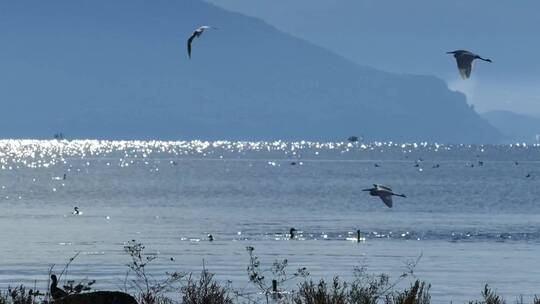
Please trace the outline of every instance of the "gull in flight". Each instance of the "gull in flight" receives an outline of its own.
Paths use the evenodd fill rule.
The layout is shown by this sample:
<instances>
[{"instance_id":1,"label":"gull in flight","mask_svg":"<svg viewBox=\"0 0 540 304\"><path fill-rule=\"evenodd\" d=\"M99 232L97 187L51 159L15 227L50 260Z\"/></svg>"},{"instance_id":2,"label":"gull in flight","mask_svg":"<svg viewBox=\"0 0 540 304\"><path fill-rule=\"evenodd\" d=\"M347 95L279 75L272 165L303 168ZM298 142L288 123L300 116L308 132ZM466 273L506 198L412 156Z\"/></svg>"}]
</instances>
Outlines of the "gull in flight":
<instances>
[{"instance_id":1,"label":"gull in flight","mask_svg":"<svg viewBox=\"0 0 540 304\"><path fill-rule=\"evenodd\" d=\"M478 55L468 51L464 50L455 50L457 51L447 52L447 54L453 54L456 60L457 64L460 74L463 79L468 79L470 76L472 70L473 62L476 58L488 62L493 62L489 59L485 59Z\"/></svg>"},{"instance_id":2,"label":"gull in flight","mask_svg":"<svg viewBox=\"0 0 540 304\"><path fill-rule=\"evenodd\" d=\"M392 208L393 204L392 197L393 196L407 197L405 195L401 194L397 194L393 192L391 188L385 186L374 184L372 185L375 187L367 189L363 189L362 191L369 191L370 195L372 196L376 196L380 197L383 202L387 207Z\"/></svg>"},{"instance_id":3,"label":"gull in flight","mask_svg":"<svg viewBox=\"0 0 540 304\"><path fill-rule=\"evenodd\" d=\"M191 59L192 43L194 39L199 37L203 34L205 30L212 29L217 29L217 28L209 26L199 26L201 27L197 28L189 38L187 42L187 47L189 59L190 57Z\"/></svg>"}]
</instances>

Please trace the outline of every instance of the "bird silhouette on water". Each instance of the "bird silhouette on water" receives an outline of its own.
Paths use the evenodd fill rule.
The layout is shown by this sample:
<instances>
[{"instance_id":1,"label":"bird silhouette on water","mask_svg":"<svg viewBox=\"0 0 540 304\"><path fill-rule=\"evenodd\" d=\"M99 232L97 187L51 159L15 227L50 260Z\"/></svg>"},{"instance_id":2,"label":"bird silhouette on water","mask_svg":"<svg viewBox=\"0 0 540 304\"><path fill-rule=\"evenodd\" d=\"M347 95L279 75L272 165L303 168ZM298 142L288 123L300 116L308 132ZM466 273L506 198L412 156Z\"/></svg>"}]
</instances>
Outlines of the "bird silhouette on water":
<instances>
[{"instance_id":1,"label":"bird silhouette on water","mask_svg":"<svg viewBox=\"0 0 540 304\"><path fill-rule=\"evenodd\" d=\"M53 299L56 301L63 298L68 296L68 294L63 290L58 287L58 280L56 275L52 274L51 276L51 280L50 293Z\"/></svg>"},{"instance_id":2,"label":"bird silhouette on water","mask_svg":"<svg viewBox=\"0 0 540 304\"><path fill-rule=\"evenodd\" d=\"M295 238L295 234L297 230L293 227L294 228L290 228L289 235L291 240Z\"/></svg>"},{"instance_id":3,"label":"bird silhouette on water","mask_svg":"<svg viewBox=\"0 0 540 304\"><path fill-rule=\"evenodd\" d=\"M82 213L79 209L78 207L74 207L74 209L73 214L76 215L82 215Z\"/></svg>"},{"instance_id":4,"label":"bird silhouette on water","mask_svg":"<svg viewBox=\"0 0 540 304\"><path fill-rule=\"evenodd\" d=\"M387 207L392 208L393 204L392 196L394 196L407 197L403 194L397 194L393 192L391 188L384 186L376 184L373 184L374 188L364 189L361 191L369 191L370 195L373 196L378 196L383 202Z\"/></svg>"},{"instance_id":5,"label":"bird silhouette on water","mask_svg":"<svg viewBox=\"0 0 540 304\"><path fill-rule=\"evenodd\" d=\"M457 51L447 52L447 54L451 54L455 57L456 61L460 74L463 79L467 79L470 77L473 65L473 60L478 59L491 63L492 61L489 59L482 58L481 56L465 50L455 50Z\"/></svg>"},{"instance_id":6,"label":"bird silhouette on water","mask_svg":"<svg viewBox=\"0 0 540 304\"><path fill-rule=\"evenodd\" d=\"M357 242L361 242L363 239L361 236L361 231L359 230L357 230Z\"/></svg>"},{"instance_id":7,"label":"bird silhouette on water","mask_svg":"<svg viewBox=\"0 0 540 304\"><path fill-rule=\"evenodd\" d=\"M349 136L347 140L352 143L354 142L358 142L359 140L358 136Z\"/></svg>"}]
</instances>

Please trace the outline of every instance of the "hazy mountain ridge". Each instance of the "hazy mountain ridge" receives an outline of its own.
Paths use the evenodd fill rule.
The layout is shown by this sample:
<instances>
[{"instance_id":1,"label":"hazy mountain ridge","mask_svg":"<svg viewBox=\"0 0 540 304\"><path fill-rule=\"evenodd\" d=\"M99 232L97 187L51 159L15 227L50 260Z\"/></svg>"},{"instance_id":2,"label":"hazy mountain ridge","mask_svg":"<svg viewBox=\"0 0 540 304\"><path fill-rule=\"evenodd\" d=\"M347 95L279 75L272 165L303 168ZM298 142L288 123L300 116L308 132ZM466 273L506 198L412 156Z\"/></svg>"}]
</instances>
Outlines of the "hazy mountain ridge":
<instances>
[{"instance_id":1,"label":"hazy mountain ridge","mask_svg":"<svg viewBox=\"0 0 540 304\"><path fill-rule=\"evenodd\" d=\"M540 2L532 0L525 0L509 5L504 2L495 2L488 0L469 1L465 0L443 1L420 0L408 1L346 0L306 0L286 1L264 0L207 0L222 7L266 20L271 24L287 32L337 51L356 62L369 64L388 71L409 72L416 74L433 74L435 70L455 74L455 65L449 65L444 53L458 48L469 48L493 59L497 66L484 74L485 78L494 73L499 76L537 75L540 67L540 61L534 60L540 43L533 41L540 23L536 13L540 8Z\"/></svg>"},{"instance_id":2,"label":"hazy mountain ridge","mask_svg":"<svg viewBox=\"0 0 540 304\"><path fill-rule=\"evenodd\" d=\"M481 112L502 109L518 113L540 115L540 104L537 98L540 94L539 81L540 62L537 55L540 49L537 33L540 23L537 13L540 9L540 1L524 0L510 4L504 1L477 0L473 1L463 0L443 1L421 0L406 1L392 0L301 0L289 1L267 0L207 0L222 7L265 20L279 29L324 47L360 64L366 64L385 71L405 73L434 75L449 82L452 88L458 89L467 94L469 101ZM480 63L475 67L471 80L462 81L451 57L444 53L457 49L467 49L493 60L493 64Z\"/></svg>"},{"instance_id":3,"label":"hazy mountain ridge","mask_svg":"<svg viewBox=\"0 0 540 304\"><path fill-rule=\"evenodd\" d=\"M197 0L161 1L150 4L142 0L88 3L84 6L65 0L48 3L35 1L31 10L17 3L3 4L0 34L9 42L1 52L0 62L10 73L0 74L0 100L11 114L0 122L0 137L50 138L55 132L62 132L72 138L125 138L266 140L279 139L342 140L351 135L363 135L369 140L464 142L497 142L501 134L469 107L463 95L449 90L444 82L434 77L390 74L355 64L326 50L280 32L259 20L229 12ZM209 31L193 42L193 60L187 59L185 41L193 29L202 24L216 25L220 30ZM24 35L13 36L8 29L16 25ZM33 20L43 26L32 27L25 24L25 20Z\"/></svg>"},{"instance_id":4,"label":"hazy mountain ridge","mask_svg":"<svg viewBox=\"0 0 540 304\"><path fill-rule=\"evenodd\" d=\"M540 118L532 116L524 115L508 111L492 111L481 114L488 122L501 131L504 137L504 141L509 143L516 142L536 143L537 141L536 135L540 135Z\"/></svg>"}]
</instances>

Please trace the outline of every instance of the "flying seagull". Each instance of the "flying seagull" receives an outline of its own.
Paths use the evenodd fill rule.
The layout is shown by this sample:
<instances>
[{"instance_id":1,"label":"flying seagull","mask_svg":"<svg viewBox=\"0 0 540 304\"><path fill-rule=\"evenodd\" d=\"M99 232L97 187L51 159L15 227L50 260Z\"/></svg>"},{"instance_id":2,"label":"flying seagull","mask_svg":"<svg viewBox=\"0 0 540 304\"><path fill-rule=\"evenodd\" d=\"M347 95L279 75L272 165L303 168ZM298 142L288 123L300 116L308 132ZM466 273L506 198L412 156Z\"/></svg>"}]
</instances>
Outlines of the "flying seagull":
<instances>
[{"instance_id":1,"label":"flying seagull","mask_svg":"<svg viewBox=\"0 0 540 304\"><path fill-rule=\"evenodd\" d=\"M197 28L189 38L187 42L187 47L189 59L190 57L191 59L192 42L194 39L199 37L203 34L205 30L210 29L217 29L217 28L209 26L199 26L201 27Z\"/></svg>"},{"instance_id":2,"label":"flying seagull","mask_svg":"<svg viewBox=\"0 0 540 304\"><path fill-rule=\"evenodd\" d=\"M393 193L392 189L388 187L380 185L374 184L372 185L375 187L367 189L363 189L362 191L369 191L371 196L376 196L380 197L384 204L390 208L392 208L393 204L392 197L393 196L407 197L405 196L406 195Z\"/></svg>"},{"instance_id":3,"label":"flying seagull","mask_svg":"<svg viewBox=\"0 0 540 304\"><path fill-rule=\"evenodd\" d=\"M468 51L464 50L455 50L457 51L447 52L447 54L453 54L456 60L457 64L460 74L463 79L469 79L472 69L473 62L476 58L488 62L493 62L489 59L485 59L478 55Z\"/></svg>"}]
</instances>

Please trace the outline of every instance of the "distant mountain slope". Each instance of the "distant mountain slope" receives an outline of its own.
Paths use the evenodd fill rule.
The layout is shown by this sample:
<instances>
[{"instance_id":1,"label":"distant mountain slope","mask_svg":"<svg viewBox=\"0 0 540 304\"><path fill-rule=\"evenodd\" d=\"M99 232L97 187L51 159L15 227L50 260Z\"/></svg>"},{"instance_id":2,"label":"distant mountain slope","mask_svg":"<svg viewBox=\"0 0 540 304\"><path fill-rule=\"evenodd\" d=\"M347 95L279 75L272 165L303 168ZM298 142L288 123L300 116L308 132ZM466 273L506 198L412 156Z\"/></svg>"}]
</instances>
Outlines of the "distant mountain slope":
<instances>
[{"instance_id":1,"label":"distant mountain slope","mask_svg":"<svg viewBox=\"0 0 540 304\"><path fill-rule=\"evenodd\" d=\"M434 75L452 83L452 87L459 88L471 98L470 103L483 112L496 109L503 109L520 112L524 109L540 117L540 103L538 103L540 75L540 61L538 57L540 42L538 37L540 0L524 0L511 2L487 0L460 0L444 1L422 0L403 1L357 0L299 0L289 1L267 0L207 0L222 7L264 20L281 30L324 47L356 62L391 72ZM456 49L469 49L493 60L493 64L478 63L470 81L461 81L451 57L444 53Z\"/></svg>"},{"instance_id":2,"label":"distant mountain slope","mask_svg":"<svg viewBox=\"0 0 540 304\"><path fill-rule=\"evenodd\" d=\"M486 120L503 133L505 141L510 142L527 142L525 143L537 142L536 136L540 134L540 118L515 113L507 111L493 111L482 114L482 115Z\"/></svg>"},{"instance_id":3,"label":"distant mountain slope","mask_svg":"<svg viewBox=\"0 0 540 304\"><path fill-rule=\"evenodd\" d=\"M283 33L256 19L229 12L198 0L164 1L123 0L83 2L59 0L54 2L32 1L32 6L11 2L0 3L0 34L4 43L0 51L0 101L7 114L0 121L0 137L17 137L50 138L55 132L63 132L68 137L126 139L130 138L267 140L280 139L341 140L351 135L362 135L371 140L462 142L496 142L501 135L468 106L463 95L449 90L444 82L433 77L390 74L354 64L330 52ZM193 60L187 58L185 41L195 27L204 24L218 26L219 30L209 31L193 43Z\"/></svg>"},{"instance_id":4,"label":"distant mountain slope","mask_svg":"<svg viewBox=\"0 0 540 304\"><path fill-rule=\"evenodd\" d=\"M422 74L456 75L454 65L449 64L444 52L458 48L469 48L493 59L496 65L476 69L475 75L504 77L505 82L509 81L508 77L537 76L540 69L540 61L535 59L540 48L540 41L531 38L536 36L540 23L537 13L540 9L540 2L535 0L525 0L509 3L504 1L480 0L471 1L467 0L439 1L425 0L403 1L355 0L303 0L287 1L265 0L207 0L225 8L262 19L289 33L333 50L359 63L363 63L389 71ZM506 45L518 47L502 47Z\"/></svg>"}]
</instances>

